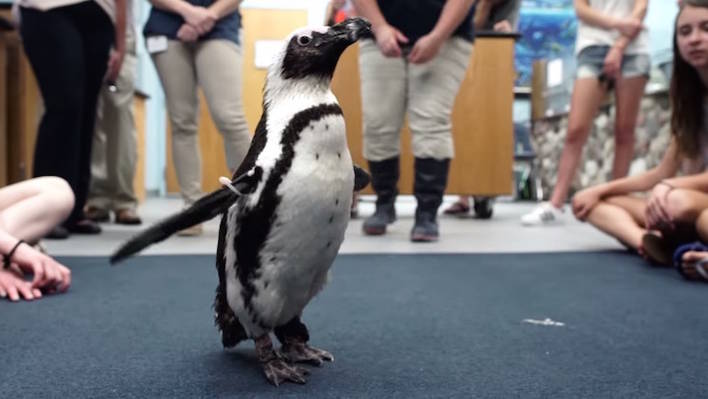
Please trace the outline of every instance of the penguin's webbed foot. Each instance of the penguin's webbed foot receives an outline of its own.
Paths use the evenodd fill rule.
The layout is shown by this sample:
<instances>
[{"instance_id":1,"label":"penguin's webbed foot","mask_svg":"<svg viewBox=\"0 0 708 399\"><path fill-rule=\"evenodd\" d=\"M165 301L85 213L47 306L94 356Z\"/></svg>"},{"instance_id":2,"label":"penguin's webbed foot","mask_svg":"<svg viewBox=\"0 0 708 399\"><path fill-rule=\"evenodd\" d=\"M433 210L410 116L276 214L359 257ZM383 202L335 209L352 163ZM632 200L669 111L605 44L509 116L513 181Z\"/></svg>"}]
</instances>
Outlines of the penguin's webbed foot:
<instances>
[{"instance_id":1,"label":"penguin's webbed foot","mask_svg":"<svg viewBox=\"0 0 708 399\"><path fill-rule=\"evenodd\" d=\"M267 333L255 340L257 354L263 368L267 380L277 387L282 383L288 381L301 384L307 383L305 377L309 374L308 370L288 363L286 359L279 355L273 348L271 340Z\"/></svg>"},{"instance_id":2,"label":"penguin's webbed foot","mask_svg":"<svg viewBox=\"0 0 708 399\"><path fill-rule=\"evenodd\" d=\"M282 383L288 381L300 384L306 384L306 377L310 372L304 368L289 364L284 359L274 355L272 359L262 363L263 370L268 381L277 387Z\"/></svg>"},{"instance_id":3,"label":"penguin's webbed foot","mask_svg":"<svg viewBox=\"0 0 708 399\"><path fill-rule=\"evenodd\" d=\"M327 351L309 346L306 342L288 341L282 345L280 352L283 357L292 363L309 363L316 366L321 367L324 361L333 362L334 358L332 354Z\"/></svg>"}]
</instances>

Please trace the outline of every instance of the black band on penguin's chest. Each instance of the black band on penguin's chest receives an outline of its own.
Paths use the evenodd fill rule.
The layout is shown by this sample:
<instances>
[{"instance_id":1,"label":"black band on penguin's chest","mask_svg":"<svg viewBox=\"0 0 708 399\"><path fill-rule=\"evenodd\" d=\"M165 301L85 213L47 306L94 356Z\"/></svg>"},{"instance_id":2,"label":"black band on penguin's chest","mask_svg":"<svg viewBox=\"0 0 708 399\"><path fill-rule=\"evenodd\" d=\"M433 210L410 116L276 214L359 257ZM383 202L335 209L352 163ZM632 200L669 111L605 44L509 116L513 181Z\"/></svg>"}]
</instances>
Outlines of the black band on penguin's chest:
<instances>
[{"instance_id":1,"label":"black band on penguin's chest","mask_svg":"<svg viewBox=\"0 0 708 399\"><path fill-rule=\"evenodd\" d=\"M250 299L256 293L252 280L259 277L260 261L259 254L265 245L265 242L275 223L275 212L282 199L276 192L292 165L295 154L295 146L299 140L303 131L312 123L332 115L342 115L342 111L338 104L322 104L302 111L294 115L284 130L281 139L282 155L276 162L266 182L256 205L238 217L237 223L239 227L239 231L233 242L238 261L237 275L243 288L242 293L245 304L250 304Z\"/></svg>"}]
</instances>

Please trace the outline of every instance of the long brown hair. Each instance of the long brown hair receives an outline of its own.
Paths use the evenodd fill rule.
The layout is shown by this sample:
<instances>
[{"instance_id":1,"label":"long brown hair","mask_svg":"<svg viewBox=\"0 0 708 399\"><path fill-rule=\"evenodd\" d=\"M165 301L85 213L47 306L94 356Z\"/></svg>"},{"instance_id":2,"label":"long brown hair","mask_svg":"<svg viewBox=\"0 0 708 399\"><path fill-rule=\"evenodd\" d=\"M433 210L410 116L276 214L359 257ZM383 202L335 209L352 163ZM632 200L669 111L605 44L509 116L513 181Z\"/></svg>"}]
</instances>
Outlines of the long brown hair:
<instances>
[{"instance_id":1,"label":"long brown hair","mask_svg":"<svg viewBox=\"0 0 708 399\"><path fill-rule=\"evenodd\" d=\"M673 68L670 91L670 97L672 108L671 128L677 142L680 155L690 158L696 158L700 152L700 139L703 128L704 112L703 101L706 89L696 70L682 58L678 45L678 18L686 6L708 8L708 0L683 0L680 4L680 9L676 19L674 34L673 53Z\"/></svg>"}]
</instances>

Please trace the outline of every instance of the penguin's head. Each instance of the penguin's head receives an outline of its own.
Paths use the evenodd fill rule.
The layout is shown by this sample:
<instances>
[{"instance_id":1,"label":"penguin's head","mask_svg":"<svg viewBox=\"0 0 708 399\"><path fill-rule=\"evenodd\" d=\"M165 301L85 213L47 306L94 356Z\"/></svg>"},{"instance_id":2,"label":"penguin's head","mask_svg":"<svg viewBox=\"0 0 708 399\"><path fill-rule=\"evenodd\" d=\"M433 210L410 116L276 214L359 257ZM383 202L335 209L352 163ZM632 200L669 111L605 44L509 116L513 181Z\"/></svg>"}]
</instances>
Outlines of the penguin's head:
<instances>
[{"instance_id":1,"label":"penguin's head","mask_svg":"<svg viewBox=\"0 0 708 399\"><path fill-rule=\"evenodd\" d=\"M331 27L311 28L304 28L292 33L287 40L281 60L273 65L278 69L281 79L285 80L294 79L301 79L310 77L330 79L333 74L340 56L349 45L364 37L371 37L371 25L366 19L356 17L348 19Z\"/></svg>"}]
</instances>

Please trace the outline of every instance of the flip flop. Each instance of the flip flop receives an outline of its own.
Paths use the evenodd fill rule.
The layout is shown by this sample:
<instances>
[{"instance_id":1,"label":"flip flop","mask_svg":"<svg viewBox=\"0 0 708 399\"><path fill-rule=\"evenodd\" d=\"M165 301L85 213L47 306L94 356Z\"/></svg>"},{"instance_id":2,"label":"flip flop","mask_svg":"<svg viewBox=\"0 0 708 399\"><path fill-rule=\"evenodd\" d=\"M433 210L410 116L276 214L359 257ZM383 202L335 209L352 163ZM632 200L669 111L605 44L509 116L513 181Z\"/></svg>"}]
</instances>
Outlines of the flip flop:
<instances>
[{"instance_id":1,"label":"flip flop","mask_svg":"<svg viewBox=\"0 0 708 399\"><path fill-rule=\"evenodd\" d=\"M445 209L443 213L449 215L463 215L469 213L470 209L471 208L467 205L460 202L455 202L450 206L446 209Z\"/></svg>"},{"instance_id":2,"label":"flip flop","mask_svg":"<svg viewBox=\"0 0 708 399\"><path fill-rule=\"evenodd\" d=\"M677 271L686 279L692 280L693 278L686 273L683 267L683 257L686 252L694 251L697 252L705 252L708 254L708 246L699 241L681 245L675 251L673 255L673 264ZM708 281L708 256L706 258L697 262L694 267L697 273L701 276L703 281Z\"/></svg>"}]
</instances>

